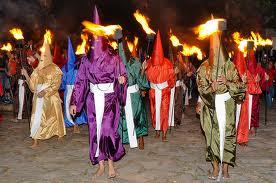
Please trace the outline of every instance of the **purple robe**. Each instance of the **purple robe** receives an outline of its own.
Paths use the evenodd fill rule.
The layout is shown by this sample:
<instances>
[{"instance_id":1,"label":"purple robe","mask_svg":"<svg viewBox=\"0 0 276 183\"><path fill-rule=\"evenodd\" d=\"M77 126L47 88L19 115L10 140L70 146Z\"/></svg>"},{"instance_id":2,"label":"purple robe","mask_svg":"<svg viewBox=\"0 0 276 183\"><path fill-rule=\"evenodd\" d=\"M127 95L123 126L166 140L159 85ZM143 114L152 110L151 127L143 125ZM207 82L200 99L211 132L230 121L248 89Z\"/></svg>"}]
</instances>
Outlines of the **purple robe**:
<instances>
[{"instance_id":1,"label":"purple robe","mask_svg":"<svg viewBox=\"0 0 276 183\"><path fill-rule=\"evenodd\" d=\"M120 159L126 154L119 135L117 132L120 115L120 105L124 105L126 100L127 80L123 86L118 83L118 76L125 76L127 79L127 75L125 67L119 56L114 54L109 51L105 51L94 61L89 61L85 55L82 59L82 62L78 72L71 100L71 104L77 105L77 112L80 112L86 103L89 128L90 157L92 164L95 165L100 161L109 159L115 161ZM97 132L96 115L94 98L94 94L90 90L90 83L94 84L109 83L114 83L114 92L112 93L105 94L104 98L105 102L100 135L99 152L99 156L96 158L97 142Z\"/></svg>"}]
</instances>

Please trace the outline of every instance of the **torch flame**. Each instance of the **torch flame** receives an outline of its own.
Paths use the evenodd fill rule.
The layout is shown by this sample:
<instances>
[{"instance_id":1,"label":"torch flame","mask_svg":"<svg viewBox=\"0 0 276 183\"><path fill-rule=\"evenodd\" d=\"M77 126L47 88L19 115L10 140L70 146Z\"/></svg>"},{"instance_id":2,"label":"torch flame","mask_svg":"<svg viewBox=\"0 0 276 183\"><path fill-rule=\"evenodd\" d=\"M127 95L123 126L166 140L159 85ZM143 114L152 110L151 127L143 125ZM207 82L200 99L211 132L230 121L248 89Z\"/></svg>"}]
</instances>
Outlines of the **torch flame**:
<instances>
[{"instance_id":1,"label":"torch flame","mask_svg":"<svg viewBox=\"0 0 276 183\"><path fill-rule=\"evenodd\" d=\"M20 40L24 39L23 34L21 29L17 28L14 28L8 31L13 35L13 36L16 40Z\"/></svg>"},{"instance_id":2,"label":"torch flame","mask_svg":"<svg viewBox=\"0 0 276 183\"><path fill-rule=\"evenodd\" d=\"M175 47L179 46L183 46L183 49L181 53L185 56L190 56L196 54L198 59L201 60L203 59L203 54L200 48L199 48L195 46L188 46L190 45L183 43L185 44L181 44L179 40L175 35L171 34L170 39L172 43L173 46Z\"/></svg>"},{"instance_id":3,"label":"torch flame","mask_svg":"<svg viewBox=\"0 0 276 183\"><path fill-rule=\"evenodd\" d=\"M85 34L81 34L82 43L81 44L77 46L77 49L75 53L77 55L81 55L86 53L85 50L86 52L85 47L86 49L86 45L88 38L89 37Z\"/></svg>"},{"instance_id":4,"label":"torch flame","mask_svg":"<svg viewBox=\"0 0 276 183\"><path fill-rule=\"evenodd\" d=\"M96 36L110 36L114 34L116 30L121 29L122 31L122 27L119 25L112 25L104 26L92 23L92 22L87 21L83 21L82 23L85 27L84 31L87 32L89 32Z\"/></svg>"},{"instance_id":5,"label":"torch flame","mask_svg":"<svg viewBox=\"0 0 276 183\"><path fill-rule=\"evenodd\" d=\"M248 38L242 38L239 32L234 32L232 36L235 42L238 46L239 50L244 53L244 56L248 55L247 54L247 42L249 41L253 41L254 43L254 48L256 49L257 46L261 46L272 45L272 40L268 39L263 39L260 35L259 33L254 33L252 30L251 32L251 36Z\"/></svg>"},{"instance_id":6,"label":"torch flame","mask_svg":"<svg viewBox=\"0 0 276 183\"><path fill-rule=\"evenodd\" d=\"M150 35L151 34L156 34L149 26L149 24L148 26L149 18L140 13L139 10L135 10L137 11L133 14L135 18L141 25L143 29L146 33L146 34Z\"/></svg>"},{"instance_id":7,"label":"torch flame","mask_svg":"<svg viewBox=\"0 0 276 183\"><path fill-rule=\"evenodd\" d=\"M118 45L117 42L113 41L110 43L109 43L111 47L115 50L118 49Z\"/></svg>"},{"instance_id":8,"label":"torch flame","mask_svg":"<svg viewBox=\"0 0 276 183\"><path fill-rule=\"evenodd\" d=\"M225 20L223 19L213 19L208 21L204 24L202 24L197 27L194 32L197 34L198 34L198 39L202 40L219 31L219 22Z\"/></svg>"},{"instance_id":9,"label":"torch flame","mask_svg":"<svg viewBox=\"0 0 276 183\"><path fill-rule=\"evenodd\" d=\"M135 47L137 47L139 39L140 38L136 37L134 39L134 43Z\"/></svg>"},{"instance_id":10,"label":"torch flame","mask_svg":"<svg viewBox=\"0 0 276 183\"><path fill-rule=\"evenodd\" d=\"M1 50L10 52L11 50L12 52L12 47L11 43L7 43L7 44L2 46L1 49Z\"/></svg>"},{"instance_id":11,"label":"torch flame","mask_svg":"<svg viewBox=\"0 0 276 183\"><path fill-rule=\"evenodd\" d=\"M135 45L131 42L127 41L128 49L129 47L130 52L133 52L134 46Z\"/></svg>"}]
</instances>

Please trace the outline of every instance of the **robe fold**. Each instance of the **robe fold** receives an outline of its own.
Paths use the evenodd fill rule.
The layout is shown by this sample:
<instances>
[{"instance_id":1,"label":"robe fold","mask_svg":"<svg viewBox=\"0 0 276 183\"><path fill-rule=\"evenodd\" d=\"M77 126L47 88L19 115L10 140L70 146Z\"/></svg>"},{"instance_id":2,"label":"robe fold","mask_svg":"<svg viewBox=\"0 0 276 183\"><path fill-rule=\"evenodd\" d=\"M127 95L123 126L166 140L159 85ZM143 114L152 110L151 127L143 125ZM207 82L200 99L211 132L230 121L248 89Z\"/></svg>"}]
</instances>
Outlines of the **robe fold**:
<instances>
[{"instance_id":1,"label":"robe fold","mask_svg":"<svg viewBox=\"0 0 276 183\"><path fill-rule=\"evenodd\" d=\"M151 112L151 116L153 128L156 130L160 130L164 132L166 132L170 124L169 114L170 98L171 90L175 85L176 81L175 80L175 75L174 73L173 64L167 59L165 57L162 63L158 65L154 65L151 61L148 61L148 65L146 73L148 81L151 83L156 85L156 88L152 87L149 91L150 106ZM161 97L160 112L159 116L156 112L156 92L161 92ZM164 88L163 86L159 86L159 84L164 85ZM166 85L163 84L166 83Z\"/></svg>"},{"instance_id":2,"label":"robe fold","mask_svg":"<svg viewBox=\"0 0 276 183\"><path fill-rule=\"evenodd\" d=\"M149 87L149 85L145 75L141 75L140 71L141 69L141 64L138 58L133 58L133 57L126 63L126 67L128 78L128 87L136 85L138 91L130 94L131 100L131 104L133 116L134 127L135 128L130 130L128 127L126 116L126 108L121 108L121 113L119 131L120 134L122 139L123 139L123 143L130 143L129 138L129 133L132 137L134 134L137 138L142 136L146 136L148 133L148 124L146 111L146 107L144 102L144 98L140 95L140 90L147 90Z\"/></svg>"},{"instance_id":3,"label":"robe fold","mask_svg":"<svg viewBox=\"0 0 276 183\"><path fill-rule=\"evenodd\" d=\"M74 86L74 85L78 70L75 68L71 69L68 71L67 72L64 66L62 70L63 72L62 81L60 90L64 91L64 120L66 127L71 127L75 125L78 125L87 124L87 117L85 111L83 110L75 116L73 117L71 116L69 111L70 103L71 98Z\"/></svg>"},{"instance_id":4,"label":"robe fold","mask_svg":"<svg viewBox=\"0 0 276 183\"><path fill-rule=\"evenodd\" d=\"M218 90L215 92L212 91L211 83L216 79L217 65L210 65L208 60L201 64L197 72L197 81L199 93L202 100L201 117L201 125L205 135L207 148L206 160L210 161L224 162L232 166L235 164L236 142L235 117L236 101L242 101L244 97L245 85L241 82L237 71L234 65L230 60L226 61L223 65L218 68L218 77L225 76L228 82L228 85L222 84L218 84ZM220 140L220 133L218 120L216 111L222 109L216 109L215 106L217 102L215 98L226 94L230 95L229 98L225 98L225 103L224 101L226 118L225 125L225 140L223 146L224 151L220 153ZM220 157L223 157L222 161L221 161Z\"/></svg>"},{"instance_id":5,"label":"robe fold","mask_svg":"<svg viewBox=\"0 0 276 183\"><path fill-rule=\"evenodd\" d=\"M71 100L71 104L75 105L78 113L83 110L84 105L86 105L89 129L90 157L92 164L95 165L100 161L109 159L115 161L120 159L125 155L125 151L118 133L118 128L120 116L120 104L125 106L127 86L127 83L120 85L118 81L118 76L123 76L127 79L127 74L124 65L119 56L114 54L109 51L103 51L96 59L88 60L86 56L83 57L81 63L77 76ZM111 89L110 86L114 86ZM101 96L99 97L93 97L95 96ZM97 102L98 106L95 106Z\"/></svg>"},{"instance_id":6,"label":"robe fold","mask_svg":"<svg viewBox=\"0 0 276 183\"><path fill-rule=\"evenodd\" d=\"M31 125L30 123L31 131L31 137L34 139L48 139L54 136L63 137L66 133L63 117L62 111L61 102L58 91L61 83L62 73L60 69L54 64L50 64L40 70L36 69L33 72L30 77L29 86L31 91L34 93L31 120ZM46 93L44 97L38 99L37 93L44 89Z\"/></svg>"}]
</instances>

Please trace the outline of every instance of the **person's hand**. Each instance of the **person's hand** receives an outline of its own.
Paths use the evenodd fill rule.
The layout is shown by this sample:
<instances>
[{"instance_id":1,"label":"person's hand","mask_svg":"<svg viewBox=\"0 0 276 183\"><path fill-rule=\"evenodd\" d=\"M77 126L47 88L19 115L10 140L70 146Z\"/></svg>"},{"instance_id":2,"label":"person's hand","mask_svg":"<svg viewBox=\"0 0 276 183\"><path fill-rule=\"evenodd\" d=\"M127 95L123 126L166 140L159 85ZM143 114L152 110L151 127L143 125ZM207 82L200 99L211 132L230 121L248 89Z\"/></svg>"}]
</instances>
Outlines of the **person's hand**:
<instances>
[{"instance_id":1,"label":"person's hand","mask_svg":"<svg viewBox=\"0 0 276 183\"><path fill-rule=\"evenodd\" d=\"M188 72L187 75L189 77L191 77L193 73L194 72Z\"/></svg>"},{"instance_id":2,"label":"person's hand","mask_svg":"<svg viewBox=\"0 0 276 183\"><path fill-rule=\"evenodd\" d=\"M244 83L247 83L247 77L245 73L244 76L243 74L241 78Z\"/></svg>"},{"instance_id":3,"label":"person's hand","mask_svg":"<svg viewBox=\"0 0 276 183\"><path fill-rule=\"evenodd\" d=\"M121 84L121 85L125 83L126 82L126 78L123 76L119 76L118 79L119 84Z\"/></svg>"},{"instance_id":4,"label":"person's hand","mask_svg":"<svg viewBox=\"0 0 276 183\"><path fill-rule=\"evenodd\" d=\"M142 91L144 90L140 91L140 95L143 97L145 97L146 93L146 91Z\"/></svg>"},{"instance_id":5,"label":"person's hand","mask_svg":"<svg viewBox=\"0 0 276 183\"><path fill-rule=\"evenodd\" d=\"M178 67L175 67L174 72L176 74L178 74L180 71Z\"/></svg>"},{"instance_id":6,"label":"person's hand","mask_svg":"<svg viewBox=\"0 0 276 183\"><path fill-rule=\"evenodd\" d=\"M218 81L213 81L211 85L213 92L216 92L218 87Z\"/></svg>"},{"instance_id":7,"label":"person's hand","mask_svg":"<svg viewBox=\"0 0 276 183\"><path fill-rule=\"evenodd\" d=\"M258 73L255 79L257 83L259 83L261 79Z\"/></svg>"},{"instance_id":8,"label":"person's hand","mask_svg":"<svg viewBox=\"0 0 276 183\"><path fill-rule=\"evenodd\" d=\"M46 93L45 90L43 90L41 91L36 95L40 98L44 97Z\"/></svg>"},{"instance_id":9,"label":"person's hand","mask_svg":"<svg viewBox=\"0 0 276 183\"><path fill-rule=\"evenodd\" d=\"M147 60L145 60L142 64L142 71L145 71L147 68Z\"/></svg>"},{"instance_id":10,"label":"person's hand","mask_svg":"<svg viewBox=\"0 0 276 183\"><path fill-rule=\"evenodd\" d=\"M198 102L196 106L196 113L200 115L201 109L201 102Z\"/></svg>"},{"instance_id":11,"label":"person's hand","mask_svg":"<svg viewBox=\"0 0 276 183\"><path fill-rule=\"evenodd\" d=\"M71 105L69 108L70 113L72 116L76 115L76 105Z\"/></svg>"},{"instance_id":12,"label":"person's hand","mask_svg":"<svg viewBox=\"0 0 276 183\"><path fill-rule=\"evenodd\" d=\"M269 75L265 73L265 80L268 81L270 77L269 76Z\"/></svg>"},{"instance_id":13,"label":"person's hand","mask_svg":"<svg viewBox=\"0 0 276 183\"><path fill-rule=\"evenodd\" d=\"M26 78L28 75L28 74L26 70L27 69L22 68L24 69L21 69L21 74L25 76Z\"/></svg>"},{"instance_id":14,"label":"person's hand","mask_svg":"<svg viewBox=\"0 0 276 183\"><path fill-rule=\"evenodd\" d=\"M225 76L220 76L217 81L218 81L219 84L226 84L227 82L227 80Z\"/></svg>"}]
</instances>

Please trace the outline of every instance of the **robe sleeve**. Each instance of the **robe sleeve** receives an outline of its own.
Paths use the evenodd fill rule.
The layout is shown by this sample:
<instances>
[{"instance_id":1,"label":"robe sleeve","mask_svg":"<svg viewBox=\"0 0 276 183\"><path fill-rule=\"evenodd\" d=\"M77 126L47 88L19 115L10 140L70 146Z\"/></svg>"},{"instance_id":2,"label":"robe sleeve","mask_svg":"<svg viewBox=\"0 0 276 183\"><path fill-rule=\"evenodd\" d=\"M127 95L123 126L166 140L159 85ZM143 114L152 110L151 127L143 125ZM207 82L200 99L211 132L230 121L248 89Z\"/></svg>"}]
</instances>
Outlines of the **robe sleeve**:
<instances>
[{"instance_id":1,"label":"robe sleeve","mask_svg":"<svg viewBox=\"0 0 276 183\"><path fill-rule=\"evenodd\" d=\"M127 74L125 66L123 62L119 56L116 56L112 59L115 59L116 66L115 73L115 79L114 92L116 93L118 100L120 103L120 105L124 106L126 102L126 96L128 84L127 85L128 81L127 81L128 79ZM126 78L126 82L123 85L119 84L118 77L120 76L124 76Z\"/></svg>"},{"instance_id":2,"label":"robe sleeve","mask_svg":"<svg viewBox=\"0 0 276 183\"><path fill-rule=\"evenodd\" d=\"M30 77L29 83L27 80L26 80L30 90L34 93L36 90L38 82L39 76L36 70L34 70Z\"/></svg>"},{"instance_id":3,"label":"robe sleeve","mask_svg":"<svg viewBox=\"0 0 276 183\"><path fill-rule=\"evenodd\" d=\"M79 69L78 72L74 86L74 87L71 99L71 105L76 105L76 107L77 113L81 112L82 109L86 101L86 97L87 97L89 91L89 87L87 75L86 71L89 60L88 61L87 57L83 57L81 61L81 64Z\"/></svg>"},{"instance_id":4,"label":"robe sleeve","mask_svg":"<svg viewBox=\"0 0 276 183\"><path fill-rule=\"evenodd\" d=\"M168 76L168 84L170 88L173 88L175 86L176 78L175 76L173 64L169 61L167 61L167 64L169 65L165 66L169 68L168 70L168 74L167 72Z\"/></svg>"},{"instance_id":5,"label":"robe sleeve","mask_svg":"<svg viewBox=\"0 0 276 183\"><path fill-rule=\"evenodd\" d=\"M56 67L53 72L52 74L51 72L51 78L49 83L46 83L50 85L45 89L46 93L45 96L48 97L49 97L57 93L60 87L62 78L62 74L61 70L57 67Z\"/></svg>"},{"instance_id":6,"label":"robe sleeve","mask_svg":"<svg viewBox=\"0 0 276 183\"><path fill-rule=\"evenodd\" d=\"M198 89L201 99L206 106L210 108L214 109L215 105L214 106L215 100L215 96L212 90L211 83L209 83L209 82L206 77L207 77L207 71L206 66L201 65L197 72L197 77L196 82L197 80Z\"/></svg>"},{"instance_id":7,"label":"robe sleeve","mask_svg":"<svg viewBox=\"0 0 276 183\"><path fill-rule=\"evenodd\" d=\"M63 72L62 79L60 89L62 91L64 91L66 89L66 85L67 81L66 83L67 79L67 74L65 69L63 66L62 71Z\"/></svg>"},{"instance_id":8,"label":"robe sleeve","mask_svg":"<svg viewBox=\"0 0 276 183\"><path fill-rule=\"evenodd\" d=\"M134 70L137 80L137 84L140 90L146 90L150 88L147 78L145 74L142 75L141 73L141 69L142 65L139 60L135 60L136 67L135 68L135 72Z\"/></svg>"},{"instance_id":9,"label":"robe sleeve","mask_svg":"<svg viewBox=\"0 0 276 183\"><path fill-rule=\"evenodd\" d=\"M227 68L226 69L227 73L226 76L227 80L227 84L228 90L232 98L234 98L235 101L242 101L244 99L246 86L241 80L239 76L239 74L236 68L233 63L229 61L229 64Z\"/></svg>"}]
</instances>

